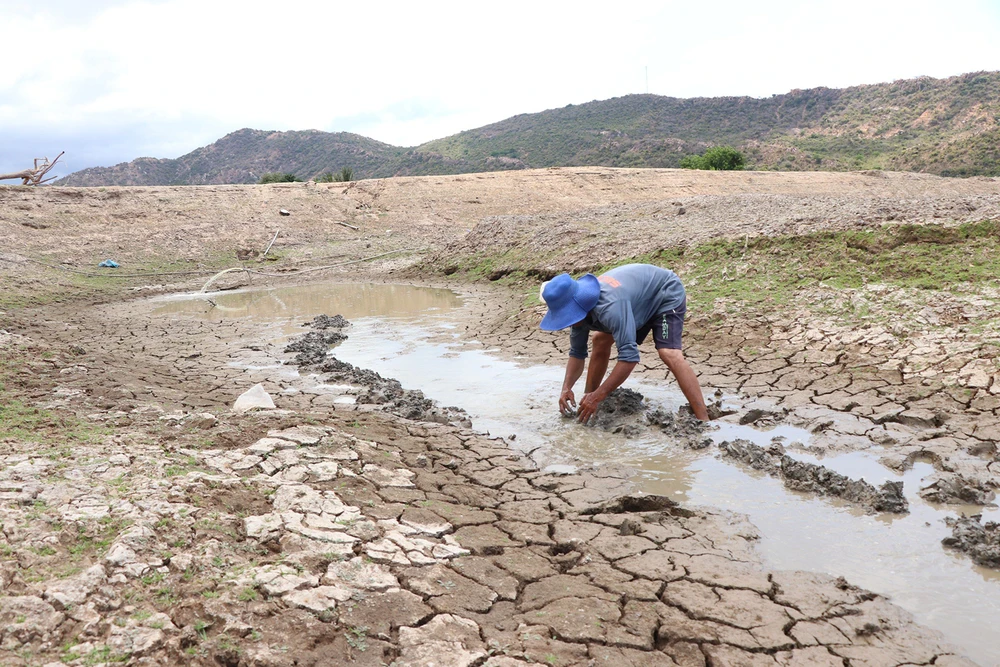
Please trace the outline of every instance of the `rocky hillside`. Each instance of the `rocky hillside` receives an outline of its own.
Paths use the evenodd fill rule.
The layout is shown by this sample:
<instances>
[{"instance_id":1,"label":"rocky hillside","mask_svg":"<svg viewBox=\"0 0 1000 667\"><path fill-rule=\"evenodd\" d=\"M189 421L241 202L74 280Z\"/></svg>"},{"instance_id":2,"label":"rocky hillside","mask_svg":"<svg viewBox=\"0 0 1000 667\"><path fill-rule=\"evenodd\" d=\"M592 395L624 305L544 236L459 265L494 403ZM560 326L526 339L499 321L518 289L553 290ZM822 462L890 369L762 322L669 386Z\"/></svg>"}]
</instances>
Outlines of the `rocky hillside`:
<instances>
[{"instance_id":1,"label":"rocky hillside","mask_svg":"<svg viewBox=\"0 0 1000 667\"><path fill-rule=\"evenodd\" d=\"M459 173L556 166L677 167L684 155L700 152L713 144L731 144L746 152L752 168L786 170L833 170L878 169L924 172L948 176L1000 175L1000 72L986 72L941 79L923 78L841 89L815 88L765 98L733 97L680 99L653 95L635 95L512 117L503 121L410 148L396 147L354 134L312 131L274 132L243 129L177 159L142 158L107 168L90 168L59 180L60 185L141 185L253 183L265 172L290 172L305 180L349 166L357 178Z\"/></svg>"},{"instance_id":2,"label":"rocky hillside","mask_svg":"<svg viewBox=\"0 0 1000 667\"><path fill-rule=\"evenodd\" d=\"M195 150L177 159L161 159L145 157L113 166L84 169L57 181L56 185L79 186L122 185L197 185L258 182L262 174L269 172L294 173L304 180L317 177L327 172L335 172L346 166L351 167L357 177L364 178L433 173L460 173L472 170L468 164L436 155L393 146L351 133L327 133L314 130L281 132L243 129L229 134L210 145Z\"/></svg>"}]
</instances>

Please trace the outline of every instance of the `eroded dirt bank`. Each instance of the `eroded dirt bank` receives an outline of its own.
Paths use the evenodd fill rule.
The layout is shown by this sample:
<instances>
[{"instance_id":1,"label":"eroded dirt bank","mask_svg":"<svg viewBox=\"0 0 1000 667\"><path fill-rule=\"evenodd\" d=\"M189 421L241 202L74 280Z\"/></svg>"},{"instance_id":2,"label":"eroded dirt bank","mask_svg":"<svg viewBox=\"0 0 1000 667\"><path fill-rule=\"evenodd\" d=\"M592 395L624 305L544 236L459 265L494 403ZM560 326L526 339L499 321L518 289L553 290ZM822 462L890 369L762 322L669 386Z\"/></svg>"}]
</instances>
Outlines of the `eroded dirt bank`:
<instances>
[{"instance_id":1,"label":"eroded dirt bank","mask_svg":"<svg viewBox=\"0 0 1000 667\"><path fill-rule=\"evenodd\" d=\"M689 172L581 169L364 182L350 185L87 190L0 188L0 224L6 233L0 342L3 431L0 648L11 665L96 662L251 664L428 664L428 656L454 656L455 664L961 664L954 651L880 597L821 576L765 571L752 553L753 530L735 518L696 508L613 503L629 486L622 470L591 470L575 476L545 475L501 444L457 427L354 412L329 393L279 393L292 380L277 360L291 360L249 323L159 319L121 299L194 287L241 256L254 271L277 274L400 250L400 256L293 279L446 281L459 287L480 276L501 281L476 285L465 335L533 360L563 364L566 340L537 331L536 277L555 270L597 267L681 242L869 227L900 221L952 225L997 218L1000 184L994 179L951 180L899 174L697 174ZM885 461L898 468L929 459L939 474L926 496L945 502L990 502L997 487L998 370L991 345L999 287L995 278L964 289L917 290L871 285L856 290L818 284L796 291L791 302L767 311L721 297L690 312L686 348L705 390L738 400L742 410L726 419L801 424L814 433L818 449L833 452L883 446ZM279 410L255 416L228 413L235 397L258 381L272 391ZM107 256L148 277L114 279L81 275ZM890 322L851 318L881 307L894 314ZM273 261L258 260L277 229ZM637 369L647 378L663 378L658 364ZM253 273L255 284L277 279Z\"/></svg>"}]
</instances>

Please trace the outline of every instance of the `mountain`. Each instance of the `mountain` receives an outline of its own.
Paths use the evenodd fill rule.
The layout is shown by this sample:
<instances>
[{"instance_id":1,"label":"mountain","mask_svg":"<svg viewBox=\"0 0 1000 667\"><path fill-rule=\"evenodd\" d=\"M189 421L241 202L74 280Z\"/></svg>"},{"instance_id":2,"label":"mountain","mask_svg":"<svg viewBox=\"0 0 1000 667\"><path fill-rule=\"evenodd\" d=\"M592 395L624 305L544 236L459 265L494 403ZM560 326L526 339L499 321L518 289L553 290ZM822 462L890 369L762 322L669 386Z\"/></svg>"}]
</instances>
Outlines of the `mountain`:
<instances>
[{"instance_id":1,"label":"mountain","mask_svg":"<svg viewBox=\"0 0 1000 667\"><path fill-rule=\"evenodd\" d=\"M337 171L343 166L350 166L358 178L383 177L398 175L466 172L472 170L467 164L427 152L420 152L393 146L351 133L327 133L314 130L281 132L240 129L215 142L176 159L141 158L109 167L88 168L71 174L54 183L66 186L208 184L237 183L256 183L265 172L294 173L304 179L317 177L326 172Z\"/></svg>"},{"instance_id":2,"label":"mountain","mask_svg":"<svg viewBox=\"0 0 1000 667\"><path fill-rule=\"evenodd\" d=\"M112 167L84 169L56 182L61 185L123 185L253 183L265 172L291 172L304 179L351 166L356 178L456 173L556 166L678 167L682 157L717 144L734 145L745 153L753 169L824 170L877 169L927 172L947 176L1000 175L1000 72L978 72L938 80L928 77L842 89L814 88L765 98L735 97L681 99L654 95L633 95L517 116L411 148L397 147L354 134L307 131L275 132L243 129L177 159L142 158Z\"/></svg>"}]
</instances>

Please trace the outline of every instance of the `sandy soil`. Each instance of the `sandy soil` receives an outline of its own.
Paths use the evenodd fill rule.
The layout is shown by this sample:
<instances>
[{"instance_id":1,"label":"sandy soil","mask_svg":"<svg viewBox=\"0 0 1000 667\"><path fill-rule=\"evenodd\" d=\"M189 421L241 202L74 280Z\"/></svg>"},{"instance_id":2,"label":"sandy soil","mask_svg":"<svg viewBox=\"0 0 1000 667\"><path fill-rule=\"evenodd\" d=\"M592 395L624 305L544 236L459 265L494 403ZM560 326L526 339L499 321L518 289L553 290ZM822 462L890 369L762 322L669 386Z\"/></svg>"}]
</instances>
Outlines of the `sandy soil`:
<instances>
[{"instance_id":1,"label":"sandy soil","mask_svg":"<svg viewBox=\"0 0 1000 667\"><path fill-rule=\"evenodd\" d=\"M970 664L885 599L829 577L765 571L753 553L754 530L737 517L676 506L667 500L627 501L626 472L597 468L569 476L545 475L504 445L459 427L346 408L324 394L280 394L276 363L295 356L265 344L251 322L164 321L128 298L199 285L228 259L262 252L277 229L276 262L247 261L256 270L290 277L251 276L254 281L333 279L415 280L443 285L449 278L419 268L527 242L547 243L549 262L596 264L681 240L870 224L886 220L957 222L999 217L1000 183L995 179L950 180L906 174L739 174L580 168L356 183L190 188L0 189L0 272L5 292L48 305L13 307L0 318L4 397L28 427L5 426L0 473L3 537L0 559L0 651L4 664L93 664L115 658L138 664L316 664L485 665ZM805 299L796 312L771 318L692 314L687 349L707 393L717 390L742 406L731 418L805 425L829 451L885 446L889 463L899 468L927 458L938 468L935 500L989 502L1000 481L996 449L1000 380L977 335L941 320L907 337L824 320ZM468 310L468 336L540 361L563 363L566 340L537 330L538 309L524 306L524 287L460 286L480 296ZM256 381L275 391L277 411L231 414L234 398ZM121 261L124 271L167 273L134 279L82 278L64 269L89 271L106 256ZM310 275L292 271L399 250L425 250ZM664 370L651 362L638 372L662 379Z\"/></svg>"}]
</instances>

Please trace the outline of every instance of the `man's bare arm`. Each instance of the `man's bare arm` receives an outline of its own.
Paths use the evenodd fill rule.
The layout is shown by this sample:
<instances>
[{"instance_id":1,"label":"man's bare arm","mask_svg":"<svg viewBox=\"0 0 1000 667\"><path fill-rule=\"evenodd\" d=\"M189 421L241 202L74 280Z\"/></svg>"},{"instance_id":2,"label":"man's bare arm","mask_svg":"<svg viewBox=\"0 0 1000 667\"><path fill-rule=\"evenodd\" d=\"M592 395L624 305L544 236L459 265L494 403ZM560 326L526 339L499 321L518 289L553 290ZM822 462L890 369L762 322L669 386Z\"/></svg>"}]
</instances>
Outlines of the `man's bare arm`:
<instances>
[{"instance_id":1,"label":"man's bare arm","mask_svg":"<svg viewBox=\"0 0 1000 667\"><path fill-rule=\"evenodd\" d=\"M619 360L617 361L610 374L596 390L585 395L581 400L578 412L578 420L584 424L595 414L600 404L612 391L620 386L630 375L637 364L636 362L627 362Z\"/></svg>"},{"instance_id":2,"label":"man's bare arm","mask_svg":"<svg viewBox=\"0 0 1000 667\"><path fill-rule=\"evenodd\" d=\"M567 363L566 371L563 385L559 400L559 408L561 413L566 414L571 414L576 405L575 397L572 389L576 382L582 375L585 365L585 360L572 357L570 357Z\"/></svg>"}]
</instances>

